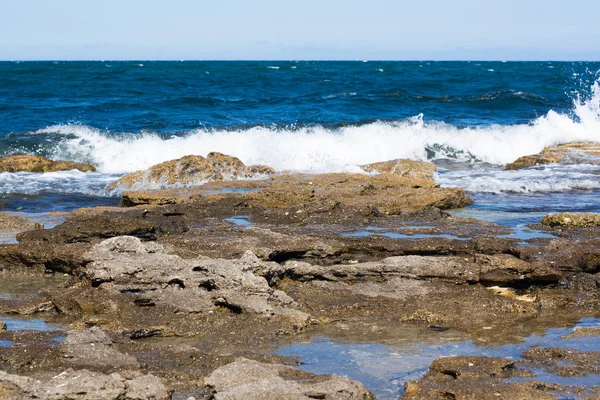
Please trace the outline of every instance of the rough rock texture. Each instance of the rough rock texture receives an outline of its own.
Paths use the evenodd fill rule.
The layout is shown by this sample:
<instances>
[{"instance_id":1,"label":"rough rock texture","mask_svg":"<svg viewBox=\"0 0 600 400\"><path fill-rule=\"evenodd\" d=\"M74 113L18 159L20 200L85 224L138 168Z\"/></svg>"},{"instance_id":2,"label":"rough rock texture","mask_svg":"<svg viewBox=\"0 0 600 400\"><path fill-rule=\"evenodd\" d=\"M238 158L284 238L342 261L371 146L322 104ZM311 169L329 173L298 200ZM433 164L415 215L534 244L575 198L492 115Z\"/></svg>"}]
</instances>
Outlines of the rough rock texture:
<instances>
[{"instance_id":1,"label":"rough rock texture","mask_svg":"<svg viewBox=\"0 0 600 400\"><path fill-rule=\"evenodd\" d=\"M506 165L504 170L516 170L537 165L554 164L570 165L573 164L600 164L600 143L576 142L547 147L538 154L525 156L521 157L512 163Z\"/></svg>"},{"instance_id":2,"label":"rough rock texture","mask_svg":"<svg viewBox=\"0 0 600 400\"><path fill-rule=\"evenodd\" d=\"M370 400L376 398L360 383L346 378L333 375L319 376L300 371L288 366L276 364L264 364L243 358L239 358L234 362L217 369L206 379L205 384L212 391L214 400L247 400L260 399L264 400L289 399L293 400L312 399L343 400L343 399Z\"/></svg>"},{"instance_id":3,"label":"rough rock texture","mask_svg":"<svg viewBox=\"0 0 600 400\"><path fill-rule=\"evenodd\" d=\"M9 400L15 399L24 400L107 400L169 400L171 396L159 379L151 375L143 375L137 372L125 372L121 374L115 373L108 375L82 370L67 370L45 381L40 381L23 376L13 375L0 371L0 397Z\"/></svg>"},{"instance_id":4,"label":"rough rock texture","mask_svg":"<svg viewBox=\"0 0 600 400\"><path fill-rule=\"evenodd\" d=\"M0 231L5 231L20 232L35 229L40 229L44 227L40 224L32 221L27 218L10 213L6 212L0 212Z\"/></svg>"},{"instance_id":5,"label":"rough rock texture","mask_svg":"<svg viewBox=\"0 0 600 400\"><path fill-rule=\"evenodd\" d=\"M2 321L0 319L0 331L6 331L7 329L7 328L6 324Z\"/></svg>"},{"instance_id":6,"label":"rough rock texture","mask_svg":"<svg viewBox=\"0 0 600 400\"><path fill-rule=\"evenodd\" d=\"M480 357L449 357L436 360L431 365L428 373L418 382L410 381L405 384L405 392L402 399L440 399L484 400L491 399L531 400L544 400L557 399L553 391L561 388L555 385L532 382L506 383L505 379L524 377L531 377L530 373L515 368L515 362L510 360Z\"/></svg>"},{"instance_id":7,"label":"rough rock texture","mask_svg":"<svg viewBox=\"0 0 600 400\"><path fill-rule=\"evenodd\" d=\"M435 165L432 163L424 161L418 161L407 159L397 159L388 161L375 163L361 166L363 170L370 173L375 172L396 175L413 179L428 180L434 180L434 175L437 169Z\"/></svg>"},{"instance_id":8,"label":"rough rock texture","mask_svg":"<svg viewBox=\"0 0 600 400\"><path fill-rule=\"evenodd\" d=\"M94 172L96 171L95 167L89 164L85 164L69 161L59 160L61 161L55 161L47 159L41 156L36 156L21 154L14 154L1 158L0 159L0 172L33 172L37 173L44 172L51 172L75 170L79 170L83 172Z\"/></svg>"},{"instance_id":9,"label":"rough rock texture","mask_svg":"<svg viewBox=\"0 0 600 400\"><path fill-rule=\"evenodd\" d=\"M549 214L542 219L541 224L550 227L582 227L580 228L596 227L600 227L600 213L570 213L553 214Z\"/></svg>"},{"instance_id":10,"label":"rough rock texture","mask_svg":"<svg viewBox=\"0 0 600 400\"><path fill-rule=\"evenodd\" d=\"M57 345L62 357L74 366L86 368L102 367L106 365L116 368L127 367L134 368L139 365L135 357L122 353L114 348L114 342L101 330L95 327L85 331L69 331L65 340Z\"/></svg>"},{"instance_id":11,"label":"rough rock texture","mask_svg":"<svg viewBox=\"0 0 600 400\"><path fill-rule=\"evenodd\" d=\"M161 186L196 185L208 181L216 181L249 178L259 175L270 175L275 172L271 167L259 165L247 166L237 158L216 152L211 152L205 157L193 155L185 156L179 159L165 162L154 166L146 170L134 172L125 176L106 188L110 190L119 189L143 188Z\"/></svg>"},{"instance_id":12,"label":"rough rock texture","mask_svg":"<svg viewBox=\"0 0 600 400\"><path fill-rule=\"evenodd\" d=\"M63 224L59 225L53 229L41 229L29 231L17 235L17 240L21 243L28 244L45 242L56 244L66 243L89 242L94 239L102 239L125 235L134 236L146 239L153 239L155 236L155 228L149 223L140 219L117 215L109 217L98 215L79 215L68 219Z\"/></svg>"},{"instance_id":13,"label":"rough rock texture","mask_svg":"<svg viewBox=\"0 0 600 400\"><path fill-rule=\"evenodd\" d=\"M85 273L93 285L104 289L136 294L136 305L151 306L155 303L164 303L172 305L183 312L196 313L209 312L218 307L223 307L235 313L252 313L266 316L277 315L284 315L298 321L301 326L309 321L308 315L295 309L293 300L283 292L271 288L263 277L255 275L255 271L272 268L271 263L260 262L252 253L248 252L240 260L225 260L205 259L185 260L175 255L166 254L162 246L155 243L144 244L137 238L124 236L109 239L93 247L87 257L93 261L86 266Z\"/></svg>"},{"instance_id":14,"label":"rough rock texture","mask_svg":"<svg viewBox=\"0 0 600 400\"><path fill-rule=\"evenodd\" d=\"M125 207L146 204L155 205L185 203L201 200L206 202L207 207L227 199L253 207L262 207L268 209L278 209L291 208L290 212L299 213L324 214L334 212L342 206L353 207L366 210L375 215L380 214L396 215L421 211L431 207L442 209L460 208L472 203L463 190L456 188L440 188L435 181L409 178L402 176L387 174L371 176L360 174L339 174L297 175L277 175L267 180L246 182L235 186L247 189L261 189L243 193L233 193L213 194L217 191L232 188L231 182L215 182L190 189L139 191L124 192L121 204Z\"/></svg>"}]
</instances>

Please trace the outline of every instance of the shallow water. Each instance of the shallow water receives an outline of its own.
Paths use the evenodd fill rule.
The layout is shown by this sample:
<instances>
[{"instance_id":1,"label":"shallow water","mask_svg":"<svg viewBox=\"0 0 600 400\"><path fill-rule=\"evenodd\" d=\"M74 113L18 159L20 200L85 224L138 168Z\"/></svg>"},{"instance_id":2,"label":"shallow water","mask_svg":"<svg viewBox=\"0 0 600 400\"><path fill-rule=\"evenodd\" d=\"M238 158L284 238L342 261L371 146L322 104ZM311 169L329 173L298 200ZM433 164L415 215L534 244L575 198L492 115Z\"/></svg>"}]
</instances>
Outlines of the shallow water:
<instances>
[{"instance_id":1,"label":"shallow water","mask_svg":"<svg viewBox=\"0 0 600 400\"><path fill-rule=\"evenodd\" d=\"M27 330L43 332L51 332L61 330L62 326L58 324L52 324L48 323L44 320L40 319L30 319L32 320L15 318L1 317L0 320L6 323L7 329L9 331L23 331Z\"/></svg>"},{"instance_id":2,"label":"shallow water","mask_svg":"<svg viewBox=\"0 0 600 400\"><path fill-rule=\"evenodd\" d=\"M574 327L549 329L543 334L533 334L526 337L520 343L495 346L484 346L469 340L453 341L446 336L444 340L436 341L423 336L423 342L404 346L387 345L367 342L358 342L340 341L325 337L313 338L309 343L299 343L280 349L276 353L281 355L299 357L303 364L298 368L317 374L331 373L346 376L351 379L358 380L377 395L379 399L397 399L403 392L403 386L406 381L419 379L428 369L431 363L438 358L454 356L481 356L505 358L519 360L522 353L534 347L548 348L552 347L567 348L582 351L600 351L600 337L587 337L572 339L561 338L579 328L586 327L600 327L600 319L587 318L579 321ZM560 377L543 370L538 370L535 378L528 379L544 382L586 386L597 385L600 381L600 377L596 375L574 378Z\"/></svg>"}]
</instances>

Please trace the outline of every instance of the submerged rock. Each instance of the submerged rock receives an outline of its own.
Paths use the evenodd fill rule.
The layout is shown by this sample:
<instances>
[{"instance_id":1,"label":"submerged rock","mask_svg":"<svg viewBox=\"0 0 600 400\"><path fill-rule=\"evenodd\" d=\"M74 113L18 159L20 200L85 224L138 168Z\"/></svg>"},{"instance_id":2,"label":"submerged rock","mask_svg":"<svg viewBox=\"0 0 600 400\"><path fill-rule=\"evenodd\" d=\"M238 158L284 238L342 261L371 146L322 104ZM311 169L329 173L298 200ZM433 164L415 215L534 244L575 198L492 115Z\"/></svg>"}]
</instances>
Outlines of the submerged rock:
<instances>
[{"instance_id":1,"label":"submerged rock","mask_svg":"<svg viewBox=\"0 0 600 400\"><path fill-rule=\"evenodd\" d=\"M551 227L579 227L583 228L600 226L600 213L567 213L549 214L542 219L541 224Z\"/></svg>"},{"instance_id":2,"label":"submerged rock","mask_svg":"<svg viewBox=\"0 0 600 400\"><path fill-rule=\"evenodd\" d=\"M235 157L216 152L211 152L205 157L194 155L185 156L179 159L167 161L151 167L147 170L138 171L127 175L107 187L108 191L120 188L128 189L163 186L196 185L208 181L233 180L243 178L250 178L259 175L271 175L275 172L271 167L259 165L251 166L246 166L242 161Z\"/></svg>"},{"instance_id":3,"label":"submerged rock","mask_svg":"<svg viewBox=\"0 0 600 400\"><path fill-rule=\"evenodd\" d=\"M77 170L84 172L95 172L96 168L92 165L63 160L53 161L41 156L37 156L22 154L14 154L0 158L0 172L32 172L36 173L45 172L51 172Z\"/></svg>"},{"instance_id":4,"label":"submerged rock","mask_svg":"<svg viewBox=\"0 0 600 400\"><path fill-rule=\"evenodd\" d=\"M151 375L144 375L138 372L113 373L109 375L83 370L67 370L45 381L41 381L24 376L12 375L0 370L0 397L4 399L37 400L57 400L61 399L80 400L92 399L97 400L167 400L172 397L159 379Z\"/></svg>"},{"instance_id":5,"label":"submerged rock","mask_svg":"<svg viewBox=\"0 0 600 400\"><path fill-rule=\"evenodd\" d=\"M367 172L375 172L396 175L413 179L429 180L433 181L435 172L436 172L437 168L434 164L429 162L406 159L397 159L383 162L379 162L361 166L362 169Z\"/></svg>"},{"instance_id":6,"label":"submerged rock","mask_svg":"<svg viewBox=\"0 0 600 400\"><path fill-rule=\"evenodd\" d=\"M347 378L334 375L328 375L320 376L297 370L288 366L277 364L265 364L239 357L235 362L226 365L216 370L206 379L205 384L212 392L214 400L244 400L261 399L265 400L276 399L292 399L299 400L303 399L358 400L374 400L375 396L360 383Z\"/></svg>"},{"instance_id":7,"label":"submerged rock","mask_svg":"<svg viewBox=\"0 0 600 400\"><path fill-rule=\"evenodd\" d=\"M600 143L578 142L573 142L544 148L539 154L524 156L519 158L515 161L506 165L504 170L516 170L538 165L555 164L569 165L576 164L589 164L600 165Z\"/></svg>"}]
</instances>

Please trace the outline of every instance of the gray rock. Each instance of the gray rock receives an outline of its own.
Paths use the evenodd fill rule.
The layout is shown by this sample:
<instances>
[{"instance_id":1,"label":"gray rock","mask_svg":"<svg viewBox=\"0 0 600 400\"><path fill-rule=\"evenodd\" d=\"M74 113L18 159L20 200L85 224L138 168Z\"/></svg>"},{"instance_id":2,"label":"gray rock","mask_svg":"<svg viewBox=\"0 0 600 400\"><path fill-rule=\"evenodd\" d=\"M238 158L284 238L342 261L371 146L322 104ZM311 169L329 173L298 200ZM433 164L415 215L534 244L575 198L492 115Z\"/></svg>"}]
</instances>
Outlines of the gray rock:
<instances>
[{"instance_id":1,"label":"gray rock","mask_svg":"<svg viewBox=\"0 0 600 400\"><path fill-rule=\"evenodd\" d=\"M72 331L68 332L66 339L57 346L63 357L72 364L81 367L86 367L90 368L95 367L136 367L139 365L135 357L121 352L114 348L114 343L101 329L94 327L85 331Z\"/></svg>"},{"instance_id":2,"label":"gray rock","mask_svg":"<svg viewBox=\"0 0 600 400\"><path fill-rule=\"evenodd\" d=\"M292 400L325 399L339 400L346 399L359 399L368 400L376 398L361 383L333 375L319 376L300 371L288 366L276 364L264 364L243 358L239 358L234 362L217 369L206 379L205 384L212 392L214 400L292 399Z\"/></svg>"},{"instance_id":3,"label":"gray rock","mask_svg":"<svg viewBox=\"0 0 600 400\"><path fill-rule=\"evenodd\" d=\"M76 400L85 400L89 399L100 400L167 400L171 398L170 394L159 379L151 375L143 375L139 373L132 372L128 378L116 373L108 375L84 370L75 371L67 370L46 381L41 381L0 371L0 395L4 391L11 394L15 399L26 400L61 400L65 399Z\"/></svg>"},{"instance_id":4,"label":"gray rock","mask_svg":"<svg viewBox=\"0 0 600 400\"><path fill-rule=\"evenodd\" d=\"M144 243L134 237L123 236L106 240L94 246L86 257L92 261L86 267L86 274L93 284L107 290L132 293L136 296L136 304L150 306L162 303L176 308L178 312L202 313L211 311L218 306L227 308L236 313L252 313L266 316L281 315L288 317L301 324L308 323L309 315L297 310L292 299L282 291L271 289L266 279L259 275L259 271L267 271L275 268L279 264L262 262L250 251L237 260L207 259L183 259L176 255L168 254L163 247L155 243Z\"/></svg>"}]
</instances>

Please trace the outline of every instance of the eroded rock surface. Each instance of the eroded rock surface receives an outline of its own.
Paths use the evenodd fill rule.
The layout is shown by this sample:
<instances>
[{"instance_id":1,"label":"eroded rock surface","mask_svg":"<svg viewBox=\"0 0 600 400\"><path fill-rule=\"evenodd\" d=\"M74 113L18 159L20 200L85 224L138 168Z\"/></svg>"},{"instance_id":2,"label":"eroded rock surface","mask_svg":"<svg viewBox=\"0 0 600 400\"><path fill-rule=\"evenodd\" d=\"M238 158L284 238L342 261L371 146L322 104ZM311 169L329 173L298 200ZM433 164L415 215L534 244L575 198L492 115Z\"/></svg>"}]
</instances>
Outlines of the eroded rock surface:
<instances>
[{"instance_id":1,"label":"eroded rock surface","mask_svg":"<svg viewBox=\"0 0 600 400\"><path fill-rule=\"evenodd\" d=\"M274 170L270 167L261 165L246 166L242 161L235 157L216 152L211 152L205 157L194 155L190 155L156 165L146 170L138 171L127 175L107 187L109 190L156 187L197 185L207 181L233 180L274 174Z\"/></svg>"},{"instance_id":2,"label":"eroded rock surface","mask_svg":"<svg viewBox=\"0 0 600 400\"><path fill-rule=\"evenodd\" d=\"M578 142L561 144L544 148L539 154L520 157L515 161L506 165L504 170L517 170L538 165L555 164L569 165L576 164L592 164L596 165L600 164L600 143Z\"/></svg>"},{"instance_id":3,"label":"eroded rock surface","mask_svg":"<svg viewBox=\"0 0 600 400\"><path fill-rule=\"evenodd\" d=\"M361 383L334 375L319 376L297 370L288 366L277 364L265 364L243 358L239 358L234 362L217 369L206 379L205 384L213 393L213 400L243 400L262 399L266 400L287 399L299 400L304 399L351 400L374 400L375 396L366 389Z\"/></svg>"},{"instance_id":4,"label":"eroded rock surface","mask_svg":"<svg viewBox=\"0 0 600 400\"><path fill-rule=\"evenodd\" d=\"M402 399L421 399L426 400L441 399L482 399L547 400L556 399L555 391L563 389L557 385L547 384L536 382L505 382L506 379L532 376L530 372L521 370L515 367L514 361L510 360L481 357L448 357L434 361L426 375L418 382L410 381L405 384L405 392Z\"/></svg>"},{"instance_id":5,"label":"eroded rock surface","mask_svg":"<svg viewBox=\"0 0 600 400\"><path fill-rule=\"evenodd\" d=\"M277 175L268 180L253 181L233 184L214 182L191 189L136 191L125 192L121 201L122 206L174 204L202 200L210 205L220 203L225 198L241 202L253 207L263 207L267 209L281 209L295 207L301 212L328 213L342 206L346 206L366 209L373 213L395 215L420 211L432 207L443 209L460 208L473 203L461 188L442 188L433 180L416 179L390 174L383 174L371 176L360 174L337 174L297 175ZM215 191L232 188L261 189L239 193L226 192L214 195Z\"/></svg>"},{"instance_id":6,"label":"eroded rock surface","mask_svg":"<svg viewBox=\"0 0 600 400\"><path fill-rule=\"evenodd\" d=\"M429 162L406 159L397 159L388 161L369 164L360 167L365 171L371 173L379 173L396 175L408 178L428 181L429 180L433 180L437 168L434 164Z\"/></svg>"},{"instance_id":7,"label":"eroded rock surface","mask_svg":"<svg viewBox=\"0 0 600 400\"><path fill-rule=\"evenodd\" d=\"M600 227L600 214L596 213L561 213L559 214L549 214L542 219L541 224L551 227L582 227L580 228L596 227Z\"/></svg>"},{"instance_id":8,"label":"eroded rock surface","mask_svg":"<svg viewBox=\"0 0 600 400\"><path fill-rule=\"evenodd\" d=\"M35 172L33 173L79 170L83 172L95 172L96 168L92 165L63 160L53 161L41 156L37 156L22 154L14 154L0 158L0 172Z\"/></svg>"},{"instance_id":9,"label":"eroded rock surface","mask_svg":"<svg viewBox=\"0 0 600 400\"><path fill-rule=\"evenodd\" d=\"M172 397L159 379L151 375L144 375L138 372L126 372L107 375L86 370L67 370L56 375L50 379L41 381L23 376L8 374L0 370L0 397L9 400L15 399L24 400L61 400L65 399L76 400L167 400Z\"/></svg>"},{"instance_id":10,"label":"eroded rock surface","mask_svg":"<svg viewBox=\"0 0 600 400\"><path fill-rule=\"evenodd\" d=\"M137 296L136 302L140 304L165 303L175 307L182 312L195 313L207 313L217 307L224 307L236 313L248 312L267 316L276 315L285 315L298 320L301 325L308 322L309 316L295 309L293 300L282 291L272 289L264 278L255 274L257 271L272 268L272 263L264 263L249 252L238 260L199 259L187 260L175 255L167 254L160 245L153 243L142 243L138 238L125 236L109 239L93 247L87 258L94 260L86 266L85 273L94 286L119 293L128 292Z\"/></svg>"}]
</instances>

